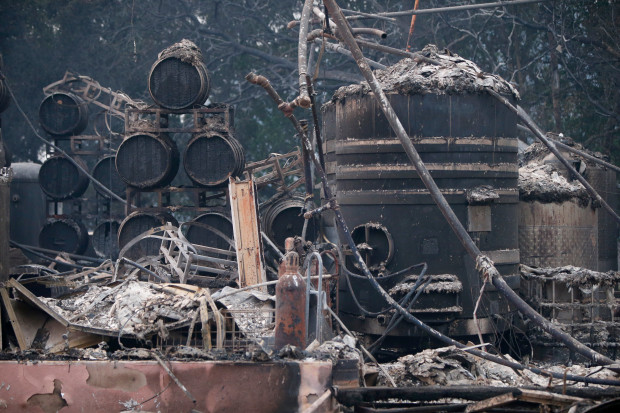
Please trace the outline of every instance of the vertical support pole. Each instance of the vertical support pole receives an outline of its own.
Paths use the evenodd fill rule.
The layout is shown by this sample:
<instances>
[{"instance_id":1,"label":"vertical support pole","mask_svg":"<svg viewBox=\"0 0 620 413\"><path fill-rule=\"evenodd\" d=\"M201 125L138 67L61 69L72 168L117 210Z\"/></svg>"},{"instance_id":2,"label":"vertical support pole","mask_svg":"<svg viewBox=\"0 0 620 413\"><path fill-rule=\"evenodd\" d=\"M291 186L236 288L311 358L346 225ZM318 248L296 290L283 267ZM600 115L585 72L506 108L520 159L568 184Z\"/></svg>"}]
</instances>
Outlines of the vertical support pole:
<instances>
[{"instance_id":1,"label":"vertical support pole","mask_svg":"<svg viewBox=\"0 0 620 413\"><path fill-rule=\"evenodd\" d=\"M8 280L10 264L9 248L10 228L10 221L9 217L10 211L10 192L11 170L10 168L0 167L0 282ZM0 146L2 142L0 138Z\"/></svg>"},{"instance_id":2,"label":"vertical support pole","mask_svg":"<svg viewBox=\"0 0 620 413\"><path fill-rule=\"evenodd\" d=\"M253 180L236 182L230 177L229 184L229 192L233 230L234 235L239 275L238 284L242 287L266 282L266 276L263 261L262 248L257 209L257 204L255 196L255 188ZM261 291L266 291L266 287L261 287Z\"/></svg>"}]
</instances>

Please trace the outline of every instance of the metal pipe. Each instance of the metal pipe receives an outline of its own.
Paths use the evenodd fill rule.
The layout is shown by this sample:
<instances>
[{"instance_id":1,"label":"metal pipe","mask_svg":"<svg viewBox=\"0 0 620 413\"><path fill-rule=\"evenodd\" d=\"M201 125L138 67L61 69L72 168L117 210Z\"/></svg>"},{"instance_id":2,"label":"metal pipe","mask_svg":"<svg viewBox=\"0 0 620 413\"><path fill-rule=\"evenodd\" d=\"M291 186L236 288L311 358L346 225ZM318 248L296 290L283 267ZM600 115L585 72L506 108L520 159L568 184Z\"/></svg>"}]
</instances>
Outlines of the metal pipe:
<instances>
[{"instance_id":1,"label":"metal pipe","mask_svg":"<svg viewBox=\"0 0 620 413\"><path fill-rule=\"evenodd\" d=\"M359 39L356 39L356 43L360 46L404 57L409 57L415 61L419 61L440 66L442 66L444 63L424 56L418 53L414 53L379 44Z\"/></svg>"},{"instance_id":2,"label":"metal pipe","mask_svg":"<svg viewBox=\"0 0 620 413\"><path fill-rule=\"evenodd\" d=\"M327 41L323 38L317 38L313 40L318 45L324 44L327 49L331 50L349 57L353 59L351 52L345 48L341 46ZM387 68L387 66L367 58L366 59L367 63L371 66L382 70Z\"/></svg>"},{"instance_id":3,"label":"metal pipe","mask_svg":"<svg viewBox=\"0 0 620 413\"><path fill-rule=\"evenodd\" d=\"M415 167L421 179L435 202L467 252L475 260L478 271L485 277L489 277L497 289L514 305L518 307L525 316L529 318L558 340L564 343L567 347L600 365L609 365L614 364L613 360L585 346L568 334L558 329L529 306L507 285L489 258L482 254L450 207L425 166L410 139L392 108L381 86L364 60L363 55L353 36L349 30L345 18L335 0L323 0L338 27L341 36L353 54L360 70L370 86L390 125L398 137L408 157ZM372 276L360 256L349 232L342 230L355 256L357 261L369 280L371 285L393 306L411 322L414 318L418 323L422 323L413 317L390 296L383 289ZM446 337L427 326L429 330L435 331L437 337L441 336L454 342L459 342ZM342 215L336 209L337 217ZM464 346L460 342L458 347Z\"/></svg>"},{"instance_id":4,"label":"metal pipe","mask_svg":"<svg viewBox=\"0 0 620 413\"><path fill-rule=\"evenodd\" d=\"M190 267L191 269L201 271L213 273L217 274L226 275L230 274L233 272L230 270L224 270L211 267L199 266L200 265L191 264Z\"/></svg>"},{"instance_id":5,"label":"metal pipe","mask_svg":"<svg viewBox=\"0 0 620 413\"><path fill-rule=\"evenodd\" d=\"M430 14L445 12L450 12L468 10L473 10L506 6L545 2L549 0L515 0L513 1L501 1L490 3L486 3L466 5L446 7L417 10L410 10L398 12L389 12L372 14L359 12L347 9L342 9L343 12L356 15L358 16L349 16L346 20L354 20L385 17L393 17L417 15Z\"/></svg>"},{"instance_id":6,"label":"metal pipe","mask_svg":"<svg viewBox=\"0 0 620 413\"><path fill-rule=\"evenodd\" d=\"M190 252L189 255L190 256L192 261L196 260L197 261L212 263L230 266L237 267L238 265L237 261L232 261L224 259L206 256L200 255L195 254Z\"/></svg>"},{"instance_id":7,"label":"metal pipe","mask_svg":"<svg viewBox=\"0 0 620 413\"><path fill-rule=\"evenodd\" d=\"M374 28L369 28L365 27L363 28L352 28L351 30L354 35L365 34L373 35L381 38L384 39L387 37L387 33L381 30Z\"/></svg>"},{"instance_id":8,"label":"metal pipe","mask_svg":"<svg viewBox=\"0 0 620 413\"><path fill-rule=\"evenodd\" d=\"M313 123L315 135L316 150L317 150L319 156L319 160L322 167L325 168L325 163L324 158L322 138L319 123L318 113L316 105L315 96L316 94L314 90L312 80L308 74L306 80L307 81L308 93L311 100L311 106L313 118Z\"/></svg>"},{"instance_id":9,"label":"metal pipe","mask_svg":"<svg viewBox=\"0 0 620 413\"><path fill-rule=\"evenodd\" d=\"M307 68L307 40L310 18L312 11L314 0L305 0L300 20L300 25L298 45L298 61L299 83L299 97L295 100L299 106L306 109L310 107L311 102L308 95L306 82Z\"/></svg>"},{"instance_id":10,"label":"metal pipe","mask_svg":"<svg viewBox=\"0 0 620 413\"><path fill-rule=\"evenodd\" d=\"M164 282L168 282L171 281L159 275L154 272L135 262L125 257L122 257L121 260L129 264L130 265L135 267L143 271L144 271L158 279Z\"/></svg>"},{"instance_id":11,"label":"metal pipe","mask_svg":"<svg viewBox=\"0 0 620 413\"><path fill-rule=\"evenodd\" d=\"M308 337L309 331L309 299L311 292L311 269L312 259L316 258L318 265L318 285L316 293L317 295L317 311L316 315L315 338L321 344L323 318L322 309L323 311L322 298L323 265L321 256L318 252L314 251L306 256L304 266L307 266L306 293L306 337Z\"/></svg>"},{"instance_id":12,"label":"metal pipe","mask_svg":"<svg viewBox=\"0 0 620 413\"><path fill-rule=\"evenodd\" d=\"M44 248L21 244L11 240L10 243L19 248L29 250L50 254L60 255L63 254L69 257L74 259L88 261L98 263L100 264L105 262L107 260L98 258L85 256L71 253L54 250Z\"/></svg>"},{"instance_id":13,"label":"metal pipe","mask_svg":"<svg viewBox=\"0 0 620 413\"><path fill-rule=\"evenodd\" d=\"M269 237L262 231L260 232L262 237L273 250L274 251L279 255L279 258L283 258L284 256L282 253Z\"/></svg>"}]
</instances>

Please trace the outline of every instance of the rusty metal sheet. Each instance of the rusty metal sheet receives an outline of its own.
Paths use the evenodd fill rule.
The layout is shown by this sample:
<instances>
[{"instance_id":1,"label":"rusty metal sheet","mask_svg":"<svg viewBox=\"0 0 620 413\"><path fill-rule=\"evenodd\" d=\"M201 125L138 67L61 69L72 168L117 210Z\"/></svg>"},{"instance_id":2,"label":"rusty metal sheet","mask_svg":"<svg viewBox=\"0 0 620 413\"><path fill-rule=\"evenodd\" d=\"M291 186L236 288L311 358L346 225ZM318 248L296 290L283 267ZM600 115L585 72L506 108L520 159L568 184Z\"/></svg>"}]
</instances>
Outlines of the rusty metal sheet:
<instances>
[{"instance_id":1,"label":"rusty metal sheet","mask_svg":"<svg viewBox=\"0 0 620 413\"><path fill-rule=\"evenodd\" d=\"M2 412L42 412L46 413L97 412L114 412L130 410L172 412L195 411L203 412L234 413L243 411L261 413L303 411L321 396L331 385L331 362L296 362L266 363L201 361L191 362L172 361L169 365L173 373L197 400L194 405L156 361L80 361L62 362L48 361L32 362L0 361L0 405L7 407Z\"/></svg>"}]
</instances>

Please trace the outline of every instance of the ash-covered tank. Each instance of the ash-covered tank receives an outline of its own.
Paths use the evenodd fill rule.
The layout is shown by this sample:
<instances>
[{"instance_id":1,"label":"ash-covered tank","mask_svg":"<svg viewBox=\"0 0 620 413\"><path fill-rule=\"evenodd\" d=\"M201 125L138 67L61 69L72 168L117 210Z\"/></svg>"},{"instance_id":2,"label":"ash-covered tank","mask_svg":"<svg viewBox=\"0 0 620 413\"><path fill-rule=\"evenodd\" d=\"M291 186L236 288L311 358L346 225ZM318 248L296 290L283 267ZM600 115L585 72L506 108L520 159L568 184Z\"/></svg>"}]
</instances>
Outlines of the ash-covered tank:
<instances>
[{"instance_id":1,"label":"ash-covered tank","mask_svg":"<svg viewBox=\"0 0 620 413\"><path fill-rule=\"evenodd\" d=\"M471 315L483 283L471 260L435 204L367 86L351 85L338 90L330 102L322 107L327 173L354 240L379 281L396 298L414 283L403 282L403 275L389 276L419 262L426 262L433 280L410 312L451 336L465 336L478 334ZM385 70L376 72L390 102L439 188L480 249L488 255L511 287L517 289L519 285L519 253L517 239L518 177L516 116L484 90L490 87L514 102L519 95L507 82L496 76L486 75L474 64L452 54L440 54L434 46L427 46L422 53L444 64L440 66L405 59ZM370 334L383 334L387 317L358 317L362 314L344 281L340 285L340 312L353 329ZM494 287L487 285L477 314L483 335L500 328L510 311ZM352 276L349 281L359 303L369 312L377 312L389 306L364 278ZM412 326L402 323L391 335L414 336L422 334ZM353 272L358 272L350 261L346 266Z\"/></svg>"},{"instance_id":2,"label":"ash-covered tank","mask_svg":"<svg viewBox=\"0 0 620 413\"><path fill-rule=\"evenodd\" d=\"M557 267L571 265L595 271L608 271L617 269L617 243L618 227L612 216L593 201L585 189L549 151L538 142L524 150L524 165L520 168L519 187L520 191L519 238L522 263L529 266L546 267ZM572 162L576 168L603 198L615 209L617 205L616 184L616 173L602 166L566 151L563 156ZM563 141L570 145L578 145L569 138L563 137Z\"/></svg>"}]
</instances>

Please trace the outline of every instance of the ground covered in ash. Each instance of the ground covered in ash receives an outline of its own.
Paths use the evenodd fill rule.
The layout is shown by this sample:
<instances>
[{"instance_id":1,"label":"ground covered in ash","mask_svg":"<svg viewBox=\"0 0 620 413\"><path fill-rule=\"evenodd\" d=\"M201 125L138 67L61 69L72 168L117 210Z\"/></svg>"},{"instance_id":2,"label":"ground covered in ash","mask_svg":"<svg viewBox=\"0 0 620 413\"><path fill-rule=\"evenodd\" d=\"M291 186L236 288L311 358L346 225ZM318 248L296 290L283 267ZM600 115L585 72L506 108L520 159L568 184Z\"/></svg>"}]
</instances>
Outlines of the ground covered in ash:
<instances>
[{"instance_id":1,"label":"ground covered in ash","mask_svg":"<svg viewBox=\"0 0 620 413\"><path fill-rule=\"evenodd\" d=\"M550 384L549 378L524 370L520 371L485 360L460 350L453 346L424 350L416 354L406 355L391 363L386 363L382 365L392 377L399 387L433 385L478 385L501 386L546 386ZM586 367L582 365L575 364L571 366L553 365L546 367L547 371L610 379L615 379L617 375L609 370L598 367ZM378 385L383 386L389 386L390 382L383 372L379 372ZM509 355L503 355L506 359L513 360Z\"/></svg>"}]
</instances>

